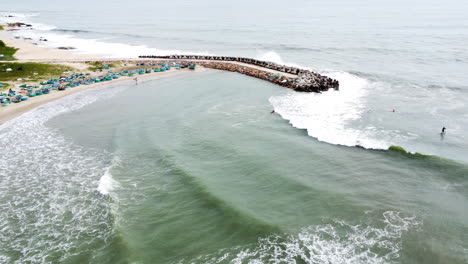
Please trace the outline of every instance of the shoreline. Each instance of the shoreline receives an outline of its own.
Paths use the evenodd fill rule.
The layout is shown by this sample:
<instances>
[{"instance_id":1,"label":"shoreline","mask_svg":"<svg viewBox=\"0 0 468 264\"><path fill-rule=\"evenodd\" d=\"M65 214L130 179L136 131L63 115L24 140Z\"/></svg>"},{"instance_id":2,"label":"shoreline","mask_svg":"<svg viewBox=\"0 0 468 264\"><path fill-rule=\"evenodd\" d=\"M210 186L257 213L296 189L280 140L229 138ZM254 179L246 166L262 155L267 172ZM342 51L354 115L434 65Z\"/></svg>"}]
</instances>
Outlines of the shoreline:
<instances>
[{"instance_id":1,"label":"shoreline","mask_svg":"<svg viewBox=\"0 0 468 264\"><path fill-rule=\"evenodd\" d=\"M36 62L69 66L75 69L75 72L90 73L94 77L105 74L107 72L94 72L88 69L90 65L86 63L94 61L101 62L123 62L133 63L143 60L139 59L115 59L105 58L99 55L78 54L68 50L62 50L35 45L29 40L14 38L11 33L3 29L0 33L0 40L4 41L7 46L10 46L18 49L14 55L17 60L9 61L4 61L0 60L0 63L21 63ZM132 77L128 76L122 76L118 79L86 85L82 85L64 90L65 91L51 90L50 94L34 97L20 103L12 103L6 107L0 106L0 126L15 118L36 108L48 103L76 93L108 85L113 85L130 81L137 77L139 81L143 81L154 80L164 76L170 76L191 71L187 69L182 69L177 71L153 72ZM10 89L17 90L20 85L26 83L33 83L26 79L21 81L1 81L11 85ZM197 71L204 70L201 66ZM119 67L124 69L127 67ZM133 68L133 65L128 66Z\"/></svg>"},{"instance_id":2,"label":"shoreline","mask_svg":"<svg viewBox=\"0 0 468 264\"><path fill-rule=\"evenodd\" d=\"M65 97L70 95L92 89L109 85L116 85L122 82L123 83L127 81L133 81L133 77L126 76L122 76L121 78L105 82L96 83L88 85L81 85L77 87L65 89L64 91L52 90L50 94L39 96L41 97L36 97L32 100L28 100L17 104L13 103L6 107L0 107L0 126L15 118L20 116L41 106L51 102ZM192 71L183 69L178 71L156 72L150 73L143 76L138 76L138 82L154 80L163 77L171 76L190 72Z\"/></svg>"}]
</instances>

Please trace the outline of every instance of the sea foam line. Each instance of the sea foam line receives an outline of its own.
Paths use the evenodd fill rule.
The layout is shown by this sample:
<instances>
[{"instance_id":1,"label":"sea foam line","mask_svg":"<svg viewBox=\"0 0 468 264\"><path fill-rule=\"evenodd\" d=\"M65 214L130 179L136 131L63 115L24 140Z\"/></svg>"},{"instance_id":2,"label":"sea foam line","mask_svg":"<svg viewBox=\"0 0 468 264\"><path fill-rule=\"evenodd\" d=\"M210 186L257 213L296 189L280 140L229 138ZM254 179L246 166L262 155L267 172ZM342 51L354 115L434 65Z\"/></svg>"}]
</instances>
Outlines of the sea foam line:
<instances>
[{"instance_id":1,"label":"sea foam line","mask_svg":"<svg viewBox=\"0 0 468 264\"><path fill-rule=\"evenodd\" d=\"M264 238L260 238L255 245L243 246L220 250L216 253L203 256L189 261L183 260L178 263L256 263L296 263L300 260L305 263L318 264L326 263L343 264L363 264L367 263L378 264L394 263L394 261L399 259L402 246L403 234L412 230L417 231L421 223L415 216L404 216L400 213L395 211L386 211L378 219L368 218L362 223L355 224L341 220L333 220L321 225L315 225L304 228L296 234L286 235L275 234ZM365 217L370 217L366 213Z\"/></svg>"}]
</instances>

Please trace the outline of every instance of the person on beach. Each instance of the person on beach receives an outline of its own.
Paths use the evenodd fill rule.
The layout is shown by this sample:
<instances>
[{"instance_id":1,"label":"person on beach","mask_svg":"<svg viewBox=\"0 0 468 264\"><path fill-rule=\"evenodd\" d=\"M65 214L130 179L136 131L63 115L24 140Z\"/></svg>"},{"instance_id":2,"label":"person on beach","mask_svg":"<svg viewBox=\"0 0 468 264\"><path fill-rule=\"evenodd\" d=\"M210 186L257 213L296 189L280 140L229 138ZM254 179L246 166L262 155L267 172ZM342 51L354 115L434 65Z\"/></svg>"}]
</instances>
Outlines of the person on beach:
<instances>
[{"instance_id":1,"label":"person on beach","mask_svg":"<svg viewBox=\"0 0 468 264\"><path fill-rule=\"evenodd\" d=\"M136 86L138 83L138 78L136 76L134 79L135 81Z\"/></svg>"}]
</instances>

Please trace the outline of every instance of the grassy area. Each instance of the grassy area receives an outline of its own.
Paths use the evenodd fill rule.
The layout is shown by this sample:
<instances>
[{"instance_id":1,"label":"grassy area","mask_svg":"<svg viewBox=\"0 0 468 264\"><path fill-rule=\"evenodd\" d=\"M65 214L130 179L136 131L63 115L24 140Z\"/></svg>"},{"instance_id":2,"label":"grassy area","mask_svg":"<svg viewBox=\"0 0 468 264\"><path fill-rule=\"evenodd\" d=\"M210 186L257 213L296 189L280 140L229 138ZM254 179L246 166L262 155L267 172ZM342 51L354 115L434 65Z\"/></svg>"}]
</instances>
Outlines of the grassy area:
<instances>
[{"instance_id":1,"label":"grassy area","mask_svg":"<svg viewBox=\"0 0 468 264\"><path fill-rule=\"evenodd\" d=\"M117 63L111 63L93 62L88 62L87 64L91 65L90 66L89 68L88 66L88 70L93 71L100 69L104 69L106 65L110 68L120 67L119 66L121 65Z\"/></svg>"},{"instance_id":2,"label":"grassy area","mask_svg":"<svg viewBox=\"0 0 468 264\"><path fill-rule=\"evenodd\" d=\"M11 47L7 46L4 42L0 40L0 54L4 55L4 57L0 58L0 60L5 60L9 61L12 60L16 60L16 58L14 56L14 55L18 49L16 48Z\"/></svg>"},{"instance_id":3,"label":"grassy area","mask_svg":"<svg viewBox=\"0 0 468 264\"><path fill-rule=\"evenodd\" d=\"M55 64L31 63L0 63L0 82L5 81L15 81L19 78L30 81L37 81L51 78L55 78L61 75L65 71L77 71L74 68L67 66ZM6 71L9 67L13 71ZM35 72L38 75L34 75Z\"/></svg>"},{"instance_id":4,"label":"grassy area","mask_svg":"<svg viewBox=\"0 0 468 264\"><path fill-rule=\"evenodd\" d=\"M0 26L0 30L4 30L4 28L1 24Z\"/></svg>"}]
</instances>

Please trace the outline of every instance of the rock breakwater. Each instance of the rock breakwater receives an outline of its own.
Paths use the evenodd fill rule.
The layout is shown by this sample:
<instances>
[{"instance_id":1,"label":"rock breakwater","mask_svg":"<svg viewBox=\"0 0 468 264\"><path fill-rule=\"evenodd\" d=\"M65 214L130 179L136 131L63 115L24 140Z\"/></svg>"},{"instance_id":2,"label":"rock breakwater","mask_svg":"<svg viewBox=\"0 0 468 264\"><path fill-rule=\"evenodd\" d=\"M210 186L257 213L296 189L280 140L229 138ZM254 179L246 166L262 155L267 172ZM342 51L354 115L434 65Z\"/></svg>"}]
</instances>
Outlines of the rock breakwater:
<instances>
[{"instance_id":1,"label":"rock breakwater","mask_svg":"<svg viewBox=\"0 0 468 264\"><path fill-rule=\"evenodd\" d=\"M183 55L156 56L154 55L143 55L138 58L151 59L160 59L184 61L196 61L197 64L207 68L236 72L261 79L289 88L302 92L320 92L332 89L339 90L339 82L333 79L308 70L298 68L250 58L237 57L215 56Z\"/></svg>"}]
</instances>

